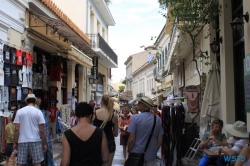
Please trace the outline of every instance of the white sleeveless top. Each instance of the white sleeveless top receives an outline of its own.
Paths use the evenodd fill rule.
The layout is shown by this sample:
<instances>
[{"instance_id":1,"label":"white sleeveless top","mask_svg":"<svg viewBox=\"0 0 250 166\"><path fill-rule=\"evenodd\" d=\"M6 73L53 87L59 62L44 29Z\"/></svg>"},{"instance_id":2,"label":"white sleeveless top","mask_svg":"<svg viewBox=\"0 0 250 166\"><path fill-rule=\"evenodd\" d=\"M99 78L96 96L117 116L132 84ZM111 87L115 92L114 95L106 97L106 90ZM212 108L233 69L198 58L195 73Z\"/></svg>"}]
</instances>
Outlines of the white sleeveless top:
<instances>
[{"instance_id":1,"label":"white sleeveless top","mask_svg":"<svg viewBox=\"0 0 250 166\"><path fill-rule=\"evenodd\" d=\"M249 160L245 162L242 166L250 166L250 159L247 159Z\"/></svg>"}]
</instances>

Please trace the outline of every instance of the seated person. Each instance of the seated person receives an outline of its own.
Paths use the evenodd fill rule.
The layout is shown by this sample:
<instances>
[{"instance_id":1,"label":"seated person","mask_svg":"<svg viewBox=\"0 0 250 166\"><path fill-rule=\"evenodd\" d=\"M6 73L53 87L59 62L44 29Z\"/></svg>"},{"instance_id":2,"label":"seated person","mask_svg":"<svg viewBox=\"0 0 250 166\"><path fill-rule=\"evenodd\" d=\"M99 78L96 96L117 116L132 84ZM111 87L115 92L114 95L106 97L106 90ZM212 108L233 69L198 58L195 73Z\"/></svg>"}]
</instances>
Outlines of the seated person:
<instances>
[{"instance_id":1,"label":"seated person","mask_svg":"<svg viewBox=\"0 0 250 166\"><path fill-rule=\"evenodd\" d=\"M235 142L232 148L231 149L224 147L219 150L219 153L224 153L225 156L238 156L241 152L243 148L248 146L248 142L249 134L247 131L247 127L245 123L241 121L237 121L233 124L227 124L225 127L225 128L228 133L232 135L235 140ZM227 163L224 158L224 156L220 156L216 162L218 166L225 166Z\"/></svg>"},{"instance_id":2,"label":"seated person","mask_svg":"<svg viewBox=\"0 0 250 166\"><path fill-rule=\"evenodd\" d=\"M226 138L225 134L221 132L221 131L223 127L223 121L219 119L217 119L212 122L212 130L208 132L205 133L200 144L200 148L203 149L208 149L212 147L213 146L213 142L219 146L225 146L227 145ZM214 157L212 158L207 155L205 154L207 153L203 153L203 156L201 160L200 161L199 166L206 166L214 164L216 164L216 159L217 161L218 157Z\"/></svg>"},{"instance_id":3,"label":"seated person","mask_svg":"<svg viewBox=\"0 0 250 166\"><path fill-rule=\"evenodd\" d=\"M235 163L235 166L250 166L250 147L244 147L239 156L244 156L244 159Z\"/></svg>"}]
</instances>

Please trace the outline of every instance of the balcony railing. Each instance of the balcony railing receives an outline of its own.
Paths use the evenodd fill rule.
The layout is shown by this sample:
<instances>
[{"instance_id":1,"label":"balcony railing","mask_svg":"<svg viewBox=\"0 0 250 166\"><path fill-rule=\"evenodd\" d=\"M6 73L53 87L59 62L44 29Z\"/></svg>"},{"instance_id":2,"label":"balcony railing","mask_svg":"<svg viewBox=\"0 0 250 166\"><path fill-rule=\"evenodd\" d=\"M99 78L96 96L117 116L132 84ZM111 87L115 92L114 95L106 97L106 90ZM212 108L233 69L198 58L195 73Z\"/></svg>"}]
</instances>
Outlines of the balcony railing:
<instances>
[{"instance_id":1,"label":"balcony railing","mask_svg":"<svg viewBox=\"0 0 250 166\"><path fill-rule=\"evenodd\" d=\"M88 34L91 43L90 44L92 49L96 49L99 48L117 64L117 59L118 59L116 54L106 42L99 33L97 34Z\"/></svg>"},{"instance_id":2,"label":"balcony railing","mask_svg":"<svg viewBox=\"0 0 250 166\"><path fill-rule=\"evenodd\" d=\"M156 67L153 71L153 75L156 76L157 74L157 69Z\"/></svg>"}]
</instances>

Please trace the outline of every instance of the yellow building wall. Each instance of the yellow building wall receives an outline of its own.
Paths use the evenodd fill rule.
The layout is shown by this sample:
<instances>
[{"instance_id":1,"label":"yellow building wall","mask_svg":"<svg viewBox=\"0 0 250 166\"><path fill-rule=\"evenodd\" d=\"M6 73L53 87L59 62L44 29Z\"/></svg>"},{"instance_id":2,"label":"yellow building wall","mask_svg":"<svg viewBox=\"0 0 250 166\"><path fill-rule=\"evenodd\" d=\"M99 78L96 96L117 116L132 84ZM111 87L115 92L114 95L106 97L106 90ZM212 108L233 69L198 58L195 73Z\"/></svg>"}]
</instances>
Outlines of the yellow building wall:
<instances>
[{"instance_id":1,"label":"yellow building wall","mask_svg":"<svg viewBox=\"0 0 250 166\"><path fill-rule=\"evenodd\" d=\"M84 32L86 31L86 0L52 0L71 20Z\"/></svg>"},{"instance_id":2,"label":"yellow building wall","mask_svg":"<svg viewBox=\"0 0 250 166\"><path fill-rule=\"evenodd\" d=\"M138 69L144 64L148 61L147 60L148 52L146 51L145 51L132 55L133 56L132 69L132 73L136 71Z\"/></svg>"},{"instance_id":3,"label":"yellow building wall","mask_svg":"<svg viewBox=\"0 0 250 166\"><path fill-rule=\"evenodd\" d=\"M15 47L15 46L20 48L21 46L22 48L22 44L21 42L23 34L11 28L9 28L8 31L8 41L11 47ZM28 51L32 51L34 50L30 50Z\"/></svg>"}]
</instances>

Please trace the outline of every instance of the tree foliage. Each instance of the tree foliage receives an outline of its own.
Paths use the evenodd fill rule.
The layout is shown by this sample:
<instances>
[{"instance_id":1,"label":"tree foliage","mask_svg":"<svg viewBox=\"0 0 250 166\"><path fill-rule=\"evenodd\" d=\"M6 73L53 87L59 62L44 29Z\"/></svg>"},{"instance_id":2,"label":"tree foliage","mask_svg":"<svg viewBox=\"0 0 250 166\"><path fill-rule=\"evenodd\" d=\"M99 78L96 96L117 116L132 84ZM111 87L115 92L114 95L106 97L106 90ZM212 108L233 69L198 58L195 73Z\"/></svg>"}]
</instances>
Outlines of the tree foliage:
<instances>
[{"instance_id":1,"label":"tree foliage","mask_svg":"<svg viewBox=\"0 0 250 166\"><path fill-rule=\"evenodd\" d=\"M125 87L126 86L119 86L119 90L120 92L124 91Z\"/></svg>"},{"instance_id":2,"label":"tree foliage","mask_svg":"<svg viewBox=\"0 0 250 166\"><path fill-rule=\"evenodd\" d=\"M221 6L219 5L217 0L157 0L162 4L166 4L167 7L170 13L169 15L163 14L162 15L167 18L170 22L175 22L176 18L177 20L177 27L180 31L180 35L178 37L179 47L181 43L187 41L188 37L191 41L191 45L193 57L193 62L194 60L196 64L196 68L200 78L200 74L198 68L195 51L200 41L200 35L203 31L204 27L207 25L212 25L213 29L218 29L217 20L219 14L220 14L221 10ZM209 36L210 34L210 30L209 28L208 32L204 32ZM207 60L210 57L206 57Z\"/></svg>"},{"instance_id":3,"label":"tree foliage","mask_svg":"<svg viewBox=\"0 0 250 166\"><path fill-rule=\"evenodd\" d=\"M111 4L111 0L105 0L105 1L107 5Z\"/></svg>"},{"instance_id":4,"label":"tree foliage","mask_svg":"<svg viewBox=\"0 0 250 166\"><path fill-rule=\"evenodd\" d=\"M126 85L126 80L124 79L125 80L121 80L120 82L125 85Z\"/></svg>"}]
</instances>

